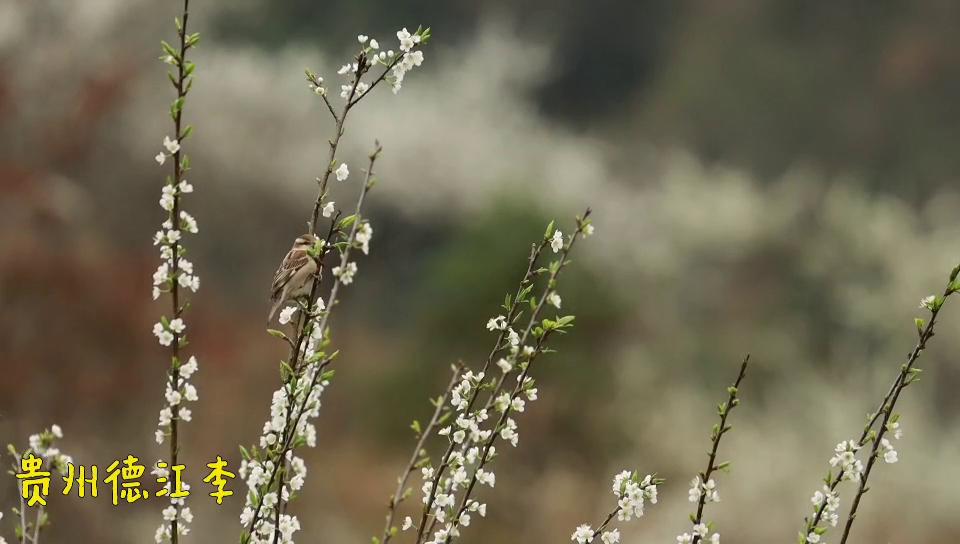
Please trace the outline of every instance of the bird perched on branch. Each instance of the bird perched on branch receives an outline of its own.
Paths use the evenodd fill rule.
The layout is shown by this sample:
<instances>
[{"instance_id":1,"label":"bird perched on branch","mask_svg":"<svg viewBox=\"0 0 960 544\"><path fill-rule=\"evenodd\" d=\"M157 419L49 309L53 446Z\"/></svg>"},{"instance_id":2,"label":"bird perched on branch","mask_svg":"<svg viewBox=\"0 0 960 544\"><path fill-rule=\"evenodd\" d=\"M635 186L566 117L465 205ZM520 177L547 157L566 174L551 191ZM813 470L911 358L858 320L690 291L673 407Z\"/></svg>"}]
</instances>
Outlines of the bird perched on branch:
<instances>
[{"instance_id":1,"label":"bird perched on branch","mask_svg":"<svg viewBox=\"0 0 960 544\"><path fill-rule=\"evenodd\" d=\"M319 282L322 272L322 266L315 257L319 239L314 234L303 234L296 239L292 247L284 258L275 274L271 290L271 299L273 303L268 318L268 322L272 320L278 309L288 301L310 294L312 284L310 280L314 278Z\"/></svg>"}]
</instances>

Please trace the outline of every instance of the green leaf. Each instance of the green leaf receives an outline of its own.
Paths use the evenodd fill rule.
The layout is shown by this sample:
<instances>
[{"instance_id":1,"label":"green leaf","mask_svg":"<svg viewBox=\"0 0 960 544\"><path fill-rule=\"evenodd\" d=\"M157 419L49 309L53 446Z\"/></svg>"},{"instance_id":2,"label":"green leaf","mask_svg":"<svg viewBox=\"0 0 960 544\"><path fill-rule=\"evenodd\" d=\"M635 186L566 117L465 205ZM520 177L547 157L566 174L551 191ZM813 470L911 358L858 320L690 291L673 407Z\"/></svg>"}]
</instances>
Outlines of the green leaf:
<instances>
[{"instance_id":1,"label":"green leaf","mask_svg":"<svg viewBox=\"0 0 960 544\"><path fill-rule=\"evenodd\" d=\"M161 41L161 46L164 52L168 55L173 57L178 60L180 58L178 53L170 44L165 41Z\"/></svg>"},{"instance_id":2,"label":"green leaf","mask_svg":"<svg viewBox=\"0 0 960 544\"><path fill-rule=\"evenodd\" d=\"M555 225L555 221L551 220L547 227L544 235L544 239L547 240L551 238Z\"/></svg>"},{"instance_id":3,"label":"green leaf","mask_svg":"<svg viewBox=\"0 0 960 544\"><path fill-rule=\"evenodd\" d=\"M274 337L289 341L289 339L285 333L279 330L273 329L267 329L268 334L269 334Z\"/></svg>"},{"instance_id":4,"label":"green leaf","mask_svg":"<svg viewBox=\"0 0 960 544\"><path fill-rule=\"evenodd\" d=\"M340 220L339 225L338 223L338 228L344 230L350 227L357 220L358 216L356 214L352 214L347 216Z\"/></svg>"}]
</instances>

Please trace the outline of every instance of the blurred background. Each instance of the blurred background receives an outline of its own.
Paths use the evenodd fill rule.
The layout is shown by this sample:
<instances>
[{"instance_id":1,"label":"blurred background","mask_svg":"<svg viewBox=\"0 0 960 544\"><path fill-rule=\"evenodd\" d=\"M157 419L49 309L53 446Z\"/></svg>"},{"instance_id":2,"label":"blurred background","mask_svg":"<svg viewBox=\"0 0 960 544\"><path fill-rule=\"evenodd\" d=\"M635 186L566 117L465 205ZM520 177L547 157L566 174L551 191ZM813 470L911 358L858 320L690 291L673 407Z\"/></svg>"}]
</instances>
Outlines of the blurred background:
<instances>
[{"instance_id":1,"label":"blurred background","mask_svg":"<svg viewBox=\"0 0 960 544\"><path fill-rule=\"evenodd\" d=\"M704 465L715 408L745 351L755 360L720 456L734 461L731 473L718 477L723 501L707 510L727 542L794 541L836 442L859 434L864 416L886 390L916 336L912 321L921 297L940 290L959 256L960 5L944 0L814 3L795 0L398 1L197 0L189 23L203 35L186 117L197 129L187 144L196 192L185 201L202 229L187 245L203 282L187 317L201 369L195 380L201 394L183 441L188 477L196 486L217 453L238 464L238 445L257 440L285 349L264 332L268 287L276 266L308 218L332 129L321 102L307 90L302 70L309 66L332 81L364 32L395 48L395 30L429 24L435 37L398 97L382 89L351 115L341 156L356 173L376 137L384 144L379 184L368 202L376 236L333 321L335 343L344 351L318 421L320 447L305 453L310 469L304 497L292 507L304 523L301 542L365 542L381 528L388 495L412 445L409 420L425 417L457 358L477 365L491 341L483 326L521 274L529 244L555 216L568 231L574 214L592 206L597 234L583 245L561 287L564 310L578 315L576 329L537 372L541 398L520 418L521 446L499 457L497 488L481 492L491 514L465 531L464 542L563 542L579 522L595 522L611 508L610 476L625 466L668 478L650 515L624 529L625 542L670 541L686 528L688 480ZM18 443L53 422L64 427L63 449L81 463L105 465L132 452L149 463L166 453L152 441L168 359L149 331L166 306L150 300L151 276L158 259L150 240L165 213L156 204L165 174L152 159L171 124L166 112L172 93L158 58L160 39L171 41L179 3L142 0L3 0L0 14L0 443ZM960 472L960 309L949 305L923 362L924 379L904 395L900 463L878 467L854 533L854 542L941 542L960 531L956 510ZM152 542L161 505L123 505L59 496L51 498L52 525L45 542ZM234 496L222 506L195 492L194 542L235 542L242 499ZM5 474L0 499L8 514L0 533L13 539L9 510L16 500L14 480ZM345 183L334 199L347 202L357 185Z\"/></svg>"}]
</instances>

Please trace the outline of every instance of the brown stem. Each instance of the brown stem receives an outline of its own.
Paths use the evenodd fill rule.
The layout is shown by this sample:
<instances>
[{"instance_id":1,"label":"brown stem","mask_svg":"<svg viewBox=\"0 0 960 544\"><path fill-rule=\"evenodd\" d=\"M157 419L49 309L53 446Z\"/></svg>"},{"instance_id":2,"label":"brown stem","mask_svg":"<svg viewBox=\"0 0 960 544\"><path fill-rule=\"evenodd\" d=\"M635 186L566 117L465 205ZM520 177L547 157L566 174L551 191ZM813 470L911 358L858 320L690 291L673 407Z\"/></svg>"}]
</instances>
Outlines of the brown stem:
<instances>
[{"instance_id":1,"label":"brown stem","mask_svg":"<svg viewBox=\"0 0 960 544\"><path fill-rule=\"evenodd\" d=\"M369 67L366 63L365 57L361 54L358 58L358 68L354 78L350 92L340 115L336 115L328 101L327 104L336 122L335 127L335 133L333 139L329 141L329 156L327 166L324 174L320 181L320 187L315 203L309 228L312 234L317 235L317 226L324 197L326 194L329 178L334 169L334 163L338 147L345 130L344 126L347 115L352 107L351 102L363 75Z\"/></svg>"},{"instance_id":2,"label":"brown stem","mask_svg":"<svg viewBox=\"0 0 960 544\"><path fill-rule=\"evenodd\" d=\"M448 398L459 380L464 366L460 361L454 368L452 378L438 402L427 426L423 429L406 466L398 479L398 484L389 501L385 524L382 535L382 543L387 544L393 536L392 529L396 510L403 498L404 490L410 475L415 469L420 454L428 438L439 421Z\"/></svg>"},{"instance_id":3,"label":"brown stem","mask_svg":"<svg viewBox=\"0 0 960 544\"><path fill-rule=\"evenodd\" d=\"M455 515L451 522L457 525L463 512L467 509L472 492L475 487L479 471L484 468L488 459L489 451L499 436L499 431L511 413L512 402L522 393L527 377L535 359L541 352L550 334L547 329L538 339L535 349L522 369L510 398L510 402L505 408L486 443L479 458L477 467L473 473ZM535 308L520 340L519 344L523 346L537 322L540 313L545 305L549 295L555 290L555 285L560 273L569 263L569 255L577 240L582 236L585 223L591 214L589 207L585 212L570 239L561 252L559 263L551 272L546 287ZM500 378L496 387L489 396L486 408L492 406L501 390L507 376L505 372ZM432 503L439 479L435 477L428 508L432 507ZM444 541L448 544L454 539L449 534ZM435 516L430 528L432 529L436 520ZM470 407L465 411L469 413ZM515 300L514 306L518 305Z\"/></svg>"},{"instance_id":4,"label":"brown stem","mask_svg":"<svg viewBox=\"0 0 960 544\"><path fill-rule=\"evenodd\" d=\"M527 268L514 296L514 303L511 307L506 318L506 323L512 323L519 315L522 309L517 299L533 278L537 261L547 242L542 241L533 246L528 261ZM437 468L433 479L431 492L421 514L421 520L418 526L417 542L420 542L424 534L425 523L433 504L438 483L449 462L450 457L454 450L454 444L451 442L445 451ZM507 336L506 328L500 332L493 347L487 357L481 372L486 373L497 355L504 347L504 342ZM471 393L466 411L470 412L479 394L478 388Z\"/></svg>"},{"instance_id":5,"label":"brown stem","mask_svg":"<svg viewBox=\"0 0 960 544\"><path fill-rule=\"evenodd\" d=\"M884 417L881 428L885 432L885 426L889 417L888 412L892 412L891 400L895 403L895 398L899 398L899 392L907 385L903 383L924 349L928 340L934 335L934 326L941 307L937 308L931 312L931 317L929 321L921 332L918 342L908 356L906 363L902 366L894 381L876 410L872 413L857 442L858 448L864 446L869 440L875 424L880 418ZM813 518L808 520L805 535L817 528L821 522L827 506L825 499L817 508ZM841 469L826 486L833 493L843 480L845 472ZM951 287L954 278L952 276L944 293L944 300L954 292ZM854 516L862 494L859 489L851 512ZM844 535L848 534L853 517L848 517L848 524L845 528ZM868 461L868 466L872 470L872 463ZM861 487L865 493L865 483Z\"/></svg>"},{"instance_id":6,"label":"brown stem","mask_svg":"<svg viewBox=\"0 0 960 544\"><path fill-rule=\"evenodd\" d=\"M597 529L593 531L592 535L588 541L588 544L593 544L597 537L600 536L616 515L620 512L622 508L619 505L611 511Z\"/></svg>"},{"instance_id":7,"label":"brown stem","mask_svg":"<svg viewBox=\"0 0 960 544\"><path fill-rule=\"evenodd\" d=\"M321 331L326 331L329 317L336 302L341 282L340 278L335 277L327 303L327 309L321 314L317 323L313 323L313 319L300 320L303 324L298 334L297 347L290 365L293 371L289 384L302 372L301 364L303 351L302 346L314 326ZM313 381L304 393L304 399L292 425L289 420L286 425L281 448L270 477L264 488L268 490L273 487L281 464L280 460L285 459L286 454L291 448L295 430L305 411L305 405L322 371L332 359L328 359L318 370ZM357 217L353 224L347 239L347 244L341 256L341 268L347 264L360 222L360 214L366 195L372 187L373 166L382 149L378 142L374 151L369 157L369 162L364 181L356 206L355 213ZM247 534L251 533L259 521L262 508L262 496L254 510L254 514L247 528ZM316 300L316 292L319 282L314 281L311 291L310 301ZM282 497L282 490L278 485L278 511L284 503Z\"/></svg>"},{"instance_id":8,"label":"brown stem","mask_svg":"<svg viewBox=\"0 0 960 544\"><path fill-rule=\"evenodd\" d=\"M889 400L878 413L882 413L882 419L880 425L872 439L873 443L864 473L861 476L858 489L851 506L844 528L840 544L845 544L852 528L861 499L866 492L869 477L879 455L878 451L887 431L888 424L900 395L905 388L911 383L910 376L915 364L929 339L934 335L934 326L942 304L931 309L931 318L921 334L918 342L912 351L894 383L893 393ZM944 302L953 293L951 281L943 295Z\"/></svg>"},{"instance_id":9,"label":"brown stem","mask_svg":"<svg viewBox=\"0 0 960 544\"><path fill-rule=\"evenodd\" d=\"M700 473L701 483L706 484L710 479L714 471L719 469L716 463L717 453L722 436L731 429L726 424L729 414L739 403L738 393L740 385L745 376L750 357L748 353L742 362L738 376L734 384L729 390L729 397L720 414L720 422L712 437L712 446L709 456L706 470ZM707 494L702 489L698 502L697 512L693 521L694 526L702 524L703 513L707 499ZM691 544L696 544L701 541L701 535L695 535Z\"/></svg>"},{"instance_id":10,"label":"brown stem","mask_svg":"<svg viewBox=\"0 0 960 544\"><path fill-rule=\"evenodd\" d=\"M179 31L179 59L177 59L178 71L176 86L178 100L182 100L186 97L185 86L185 69L187 46L187 25L189 13L189 0L184 0L181 24ZM172 266L171 299L173 319L180 318L182 311L177 273L179 269L179 255L180 245L178 240L172 244ZM171 368L169 374L171 388L175 391L179 388L180 370L179 372L181 335L174 331L174 338L171 344ZM178 465L179 446L178 407L171 404L170 443L170 467ZM175 187L180 183L183 174L181 160L182 142L180 147L173 155L173 182ZM175 506L177 513L170 522L171 544L178 544L178 523L181 506L177 503ZM181 139L183 103L174 112L175 137L179 144ZM180 193L175 190L171 222L179 231Z\"/></svg>"}]
</instances>

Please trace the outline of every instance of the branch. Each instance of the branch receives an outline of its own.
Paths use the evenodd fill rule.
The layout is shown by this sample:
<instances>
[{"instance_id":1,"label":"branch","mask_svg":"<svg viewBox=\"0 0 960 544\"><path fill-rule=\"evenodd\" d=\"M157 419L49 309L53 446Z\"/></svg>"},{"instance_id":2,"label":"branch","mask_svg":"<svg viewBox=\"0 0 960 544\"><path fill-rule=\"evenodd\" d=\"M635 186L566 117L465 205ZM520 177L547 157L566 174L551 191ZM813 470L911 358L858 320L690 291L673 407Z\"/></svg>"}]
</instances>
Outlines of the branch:
<instances>
[{"instance_id":1,"label":"branch","mask_svg":"<svg viewBox=\"0 0 960 544\"><path fill-rule=\"evenodd\" d=\"M728 388L729 396L727 402L721 404L718 408L720 423L714 427L711 438L712 445L708 460L707 468L699 474L700 483L705 489L698 489L699 493L697 512L692 519L694 527L700 526L703 522L703 514L706 502L715 496L707 487L714 472L721 468L716 462L719 445L722 438L732 427L727 425L727 420L730 413L739 403L739 387L745 376L750 356L747 354L742 362L738 376L734 384ZM706 535L694 534L692 544L697 544Z\"/></svg>"},{"instance_id":2,"label":"branch","mask_svg":"<svg viewBox=\"0 0 960 544\"><path fill-rule=\"evenodd\" d=\"M454 365L451 379L443 394L437 400L434 411L427 426L420 432L420 436L411 453L410 459L398 479L398 484L394 493L389 500L385 524L382 535L382 543L387 544L395 534L395 528L393 522L397 508L404 499L406 484L411 474L417 467L427 439L438 424L452 390L459 380L464 367L463 363L459 361L458 365Z\"/></svg>"}]
</instances>

